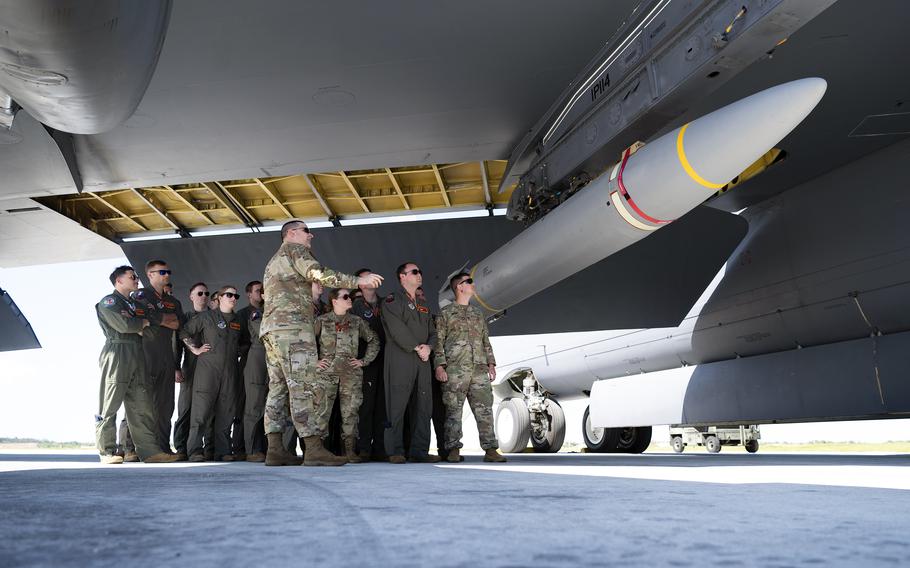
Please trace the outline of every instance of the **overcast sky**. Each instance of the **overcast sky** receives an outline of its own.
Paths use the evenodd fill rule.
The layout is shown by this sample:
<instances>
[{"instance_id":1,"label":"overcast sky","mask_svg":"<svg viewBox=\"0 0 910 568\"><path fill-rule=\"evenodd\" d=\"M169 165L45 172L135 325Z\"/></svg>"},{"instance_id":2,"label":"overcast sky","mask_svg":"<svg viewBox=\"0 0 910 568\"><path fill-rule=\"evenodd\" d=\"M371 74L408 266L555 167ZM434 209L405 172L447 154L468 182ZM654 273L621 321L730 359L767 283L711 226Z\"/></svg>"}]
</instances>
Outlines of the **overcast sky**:
<instances>
[{"instance_id":1,"label":"overcast sky","mask_svg":"<svg viewBox=\"0 0 910 568\"><path fill-rule=\"evenodd\" d=\"M63 441L94 441L94 416L98 410L100 379L97 359L104 341L93 306L113 289L107 278L113 268L128 261L124 258L113 259L0 270L0 287L6 289L31 323L43 347L39 350L0 353L0 437L25 437ZM910 419L812 424L762 426L762 436L765 441L802 441L821 440L844 441L910 440ZM582 443L581 419L586 403L579 401L566 404L568 442ZM511 347L528 341L498 341L494 338L497 360L508 361L515 357ZM473 420L465 419L466 446L475 448L477 443ZM667 428L656 428L654 441L667 441ZM179 298L187 306L188 299Z\"/></svg>"}]
</instances>

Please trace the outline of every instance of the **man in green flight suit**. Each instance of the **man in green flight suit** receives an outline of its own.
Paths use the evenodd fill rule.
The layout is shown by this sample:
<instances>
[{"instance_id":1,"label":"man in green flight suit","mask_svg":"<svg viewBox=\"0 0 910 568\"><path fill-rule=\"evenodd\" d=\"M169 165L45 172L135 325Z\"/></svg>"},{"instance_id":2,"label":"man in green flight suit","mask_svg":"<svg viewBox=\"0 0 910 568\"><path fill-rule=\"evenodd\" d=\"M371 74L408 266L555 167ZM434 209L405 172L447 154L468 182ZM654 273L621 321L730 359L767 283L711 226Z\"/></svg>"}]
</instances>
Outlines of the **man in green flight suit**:
<instances>
[{"instance_id":1,"label":"man in green flight suit","mask_svg":"<svg viewBox=\"0 0 910 568\"><path fill-rule=\"evenodd\" d=\"M416 291L422 282L422 272L415 263L409 262L399 266L397 272L401 288L386 297L381 312L381 316L387 340L384 358L384 368L387 426L384 440L390 463L399 464L405 463L403 430L405 410L409 410L411 434L409 456L410 461L433 463L440 461L439 456L428 453L430 439L429 424L432 410L430 353L436 340L436 332L431 313L426 305L417 299Z\"/></svg>"},{"instance_id":2,"label":"man in green flight suit","mask_svg":"<svg viewBox=\"0 0 910 568\"><path fill-rule=\"evenodd\" d=\"M316 418L329 415L322 408L326 402L315 380L318 356L314 331L312 288L313 280L330 287L353 287L362 284L377 288L382 282L382 276L372 274L360 278L323 267L313 256L310 249L313 235L303 221L293 220L284 224L281 229L282 245L266 265L263 292L266 299L260 331L266 353L269 378L269 390L266 401L265 426L268 442L266 465L298 465L300 461L283 446L282 433L292 421L299 436L305 439L306 448L304 462L311 465L343 465L348 459L331 454L323 446L321 437L328 426Z\"/></svg>"},{"instance_id":3,"label":"man in green flight suit","mask_svg":"<svg viewBox=\"0 0 910 568\"><path fill-rule=\"evenodd\" d=\"M240 345L244 395L242 407L238 409L243 418L243 429L246 460L250 462L264 462L266 450L263 423L266 397L268 392L268 375L265 351L260 335L263 305L262 281L251 281L245 287L249 305L237 312L238 319L242 327Z\"/></svg>"},{"instance_id":4,"label":"man in green flight suit","mask_svg":"<svg viewBox=\"0 0 910 568\"><path fill-rule=\"evenodd\" d=\"M437 319L437 338L434 351L435 378L442 384L442 399L446 409L445 432L445 448L448 452L446 460L455 463L463 460L460 455L462 432L462 416L466 397L477 423L481 446L485 451L484 462L505 462L506 458L497 452L498 445L494 431L492 382L496 375L496 365L486 322L481 311L469 303L474 293L474 281L468 273L459 273L450 279L450 286L455 295L455 302L444 307Z\"/></svg>"},{"instance_id":5,"label":"man in green flight suit","mask_svg":"<svg viewBox=\"0 0 910 568\"><path fill-rule=\"evenodd\" d=\"M150 326L144 311L128 298L131 291L138 290L138 277L130 266L119 266L111 273L110 279L115 289L95 306L99 324L105 336L105 341L99 360L102 377L101 383L99 413L96 417L96 443L102 463L111 464L123 463L123 458L117 454L116 431L116 414L121 405L125 406L126 417L132 428L132 435L138 457L145 463L169 463L177 460L177 456L162 452L157 439L157 425L149 379L146 373L142 345L142 332Z\"/></svg>"}]
</instances>

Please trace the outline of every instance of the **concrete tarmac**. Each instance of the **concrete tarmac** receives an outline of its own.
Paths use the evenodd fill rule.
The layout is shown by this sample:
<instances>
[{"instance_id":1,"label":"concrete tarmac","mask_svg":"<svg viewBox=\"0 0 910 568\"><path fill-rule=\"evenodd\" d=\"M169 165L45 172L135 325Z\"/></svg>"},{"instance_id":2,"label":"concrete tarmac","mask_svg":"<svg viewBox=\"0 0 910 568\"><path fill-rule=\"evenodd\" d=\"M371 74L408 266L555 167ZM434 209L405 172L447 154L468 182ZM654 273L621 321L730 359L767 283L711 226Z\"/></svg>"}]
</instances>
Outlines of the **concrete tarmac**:
<instances>
[{"instance_id":1,"label":"concrete tarmac","mask_svg":"<svg viewBox=\"0 0 910 568\"><path fill-rule=\"evenodd\" d=\"M337 468L275 467L243 463L101 466L92 453L0 452L0 566L274 566L293 565L344 566L808 566L869 566L906 564L910 555L910 456L789 454L510 455L507 465L484 464L479 455L468 455L464 463L448 465L370 463Z\"/></svg>"}]
</instances>

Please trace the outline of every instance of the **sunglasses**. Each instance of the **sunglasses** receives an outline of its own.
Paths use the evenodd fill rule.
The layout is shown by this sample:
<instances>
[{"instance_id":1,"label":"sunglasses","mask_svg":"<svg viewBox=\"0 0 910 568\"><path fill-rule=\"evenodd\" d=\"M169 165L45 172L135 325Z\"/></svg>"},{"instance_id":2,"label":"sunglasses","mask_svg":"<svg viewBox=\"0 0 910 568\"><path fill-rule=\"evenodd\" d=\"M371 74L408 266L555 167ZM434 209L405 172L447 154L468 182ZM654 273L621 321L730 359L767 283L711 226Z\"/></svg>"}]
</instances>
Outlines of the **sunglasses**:
<instances>
[{"instance_id":1,"label":"sunglasses","mask_svg":"<svg viewBox=\"0 0 910 568\"><path fill-rule=\"evenodd\" d=\"M138 277L134 274L130 275L129 274L128 278L135 281L136 280L138 280Z\"/></svg>"},{"instance_id":2,"label":"sunglasses","mask_svg":"<svg viewBox=\"0 0 910 568\"><path fill-rule=\"evenodd\" d=\"M240 295L235 293L226 292L220 295L227 298L237 299L240 299Z\"/></svg>"},{"instance_id":3,"label":"sunglasses","mask_svg":"<svg viewBox=\"0 0 910 568\"><path fill-rule=\"evenodd\" d=\"M407 271L405 271L401 274L405 274L418 275L422 274L422 270L417 268Z\"/></svg>"},{"instance_id":4,"label":"sunglasses","mask_svg":"<svg viewBox=\"0 0 910 568\"><path fill-rule=\"evenodd\" d=\"M154 270L149 272L149 274L153 274L157 272L161 276L173 274L171 270Z\"/></svg>"},{"instance_id":5,"label":"sunglasses","mask_svg":"<svg viewBox=\"0 0 910 568\"><path fill-rule=\"evenodd\" d=\"M349 300L351 299L351 295L349 294L345 294L338 296L338 299L341 300Z\"/></svg>"},{"instance_id":6,"label":"sunglasses","mask_svg":"<svg viewBox=\"0 0 910 568\"><path fill-rule=\"evenodd\" d=\"M473 284L474 282L473 278L468 278L464 280L463 280L456 285L467 284Z\"/></svg>"},{"instance_id":7,"label":"sunglasses","mask_svg":"<svg viewBox=\"0 0 910 568\"><path fill-rule=\"evenodd\" d=\"M290 230L301 230L306 233L308 234L311 232L309 228L307 227L298 227Z\"/></svg>"},{"instance_id":8,"label":"sunglasses","mask_svg":"<svg viewBox=\"0 0 910 568\"><path fill-rule=\"evenodd\" d=\"M197 297L203 297L203 296L207 297L211 294L207 291L199 291L195 293Z\"/></svg>"}]
</instances>

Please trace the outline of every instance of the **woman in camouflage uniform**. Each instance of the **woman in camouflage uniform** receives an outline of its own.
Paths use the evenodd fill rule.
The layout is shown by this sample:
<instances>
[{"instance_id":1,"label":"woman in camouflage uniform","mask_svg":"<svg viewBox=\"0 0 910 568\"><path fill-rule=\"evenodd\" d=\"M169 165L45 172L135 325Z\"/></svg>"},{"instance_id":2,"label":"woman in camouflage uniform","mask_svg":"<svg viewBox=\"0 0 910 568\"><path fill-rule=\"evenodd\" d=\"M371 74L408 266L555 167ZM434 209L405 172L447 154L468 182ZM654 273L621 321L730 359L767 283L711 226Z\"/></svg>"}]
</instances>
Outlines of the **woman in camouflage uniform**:
<instances>
[{"instance_id":1,"label":"woman in camouflage uniform","mask_svg":"<svg viewBox=\"0 0 910 568\"><path fill-rule=\"evenodd\" d=\"M360 463L361 459L355 454L355 444L358 433L359 409L363 399L362 390L362 367L370 363L378 355L380 341L363 319L348 313L352 306L351 294L348 289L340 288L332 291L329 295L332 311L318 317L314 323L319 353L317 379L326 386L325 393L329 397L327 408L332 409L336 392L339 397L342 420L342 434L347 459L353 463ZM357 359L359 339L367 342L366 352L362 359Z\"/></svg>"}]
</instances>

